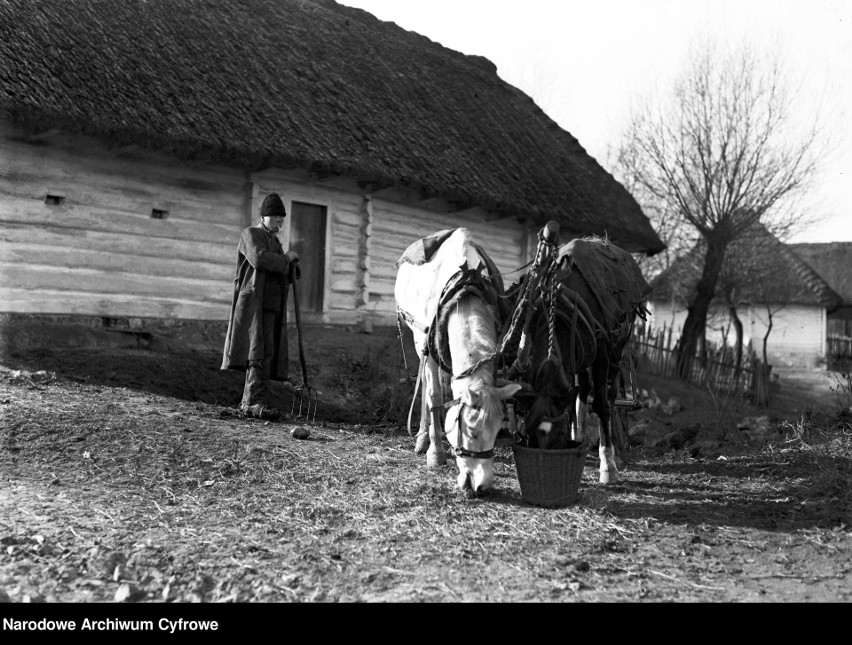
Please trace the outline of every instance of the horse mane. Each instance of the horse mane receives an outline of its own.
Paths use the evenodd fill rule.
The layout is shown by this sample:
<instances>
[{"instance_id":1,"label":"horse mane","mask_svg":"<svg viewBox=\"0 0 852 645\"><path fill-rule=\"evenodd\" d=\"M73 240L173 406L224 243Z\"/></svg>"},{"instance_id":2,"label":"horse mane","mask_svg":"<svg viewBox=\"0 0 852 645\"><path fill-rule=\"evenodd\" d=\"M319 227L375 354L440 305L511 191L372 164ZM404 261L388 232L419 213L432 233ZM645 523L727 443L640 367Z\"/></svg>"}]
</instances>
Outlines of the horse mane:
<instances>
[{"instance_id":1,"label":"horse mane","mask_svg":"<svg viewBox=\"0 0 852 645\"><path fill-rule=\"evenodd\" d=\"M493 364L487 359L495 357L497 340L496 315L494 308L473 292L463 296L453 305L447 316L447 336L455 338L453 343L448 341L453 377L473 369L473 373L478 373L487 367L488 385L493 384ZM450 325L466 325L466 333L449 334ZM457 343L464 343L460 347Z\"/></svg>"},{"instance_id":2,"label":"horse mane","mask_svg":"<svg viewBox=\"0 0 852 645\"><path fill-rule=\"evenodd\" d=\"M493 307L476 295L469 295L463 297L459 302L459 308L464 302L471 310L468 316L469 326L471 333L471 340L475 341L475 347L470 348L471 351L488 354L495 351L497 336L497 332L495 323L496 313Z\"/></svg>"}]
</instances>

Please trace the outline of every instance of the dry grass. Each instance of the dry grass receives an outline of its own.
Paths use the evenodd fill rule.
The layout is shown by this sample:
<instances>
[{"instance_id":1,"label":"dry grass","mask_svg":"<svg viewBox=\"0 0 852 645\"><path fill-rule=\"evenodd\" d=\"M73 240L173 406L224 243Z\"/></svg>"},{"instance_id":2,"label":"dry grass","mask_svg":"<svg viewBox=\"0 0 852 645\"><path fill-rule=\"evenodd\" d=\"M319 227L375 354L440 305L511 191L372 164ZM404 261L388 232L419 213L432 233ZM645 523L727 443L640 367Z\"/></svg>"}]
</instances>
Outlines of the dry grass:
<instances>
[{"instance_id":1,"label":"dry grass","mask_svg":"<svg viewBox=\"0 0 852 645\"><path fill-rule=\"evenodd\" d=\"M614 544L631 533L630 522L617 522L605 512L605 496L590 485L578 506L554 511L523 506L514 476L510 444L503 439L495 461L500 489L487 498L470 497L454 488L454 464L435 471L425 470L422 457L412 454L412 440L393 426L325 424L313 426L310 441L291 440L287 425L237 420L208 405L185 406L171 399L95 388L70 382L55 382L17 392L10 386L0 395L15 399L16 414L22 419L4 432L2 463L9 479L18 511L0 526L12 548L11 559L66 553L57 581L33 591L18 584L13 593L52 600L79 594L91 600L106 599L120 581L133 581L146 599L265 600L275 599L314 600L370 599L362 579L371 575L405 576L420 566L464 573L474 561L495 559L529 575L550 577L551 558L541 554L567 552L587 541L594 552L602 536ZM46 494L66 502L47 519L27 498ZM94 560L107 558L122 565L89 579ZM381 581L371 590L377 599L386 599ZM105 573L115 583L93 586L86 580L102 580ZM215 584L205 591L199 580L208 578ZM248 588L241 583L249 572L253 581Z\"/></svg>"},{"instance_id":2,"label":"dry grass","mask_svg":"<svg viewBox=\"0 0 852 645\"><path fill-rule=\"evenodd\" d=\"M480 499L455 489L455 464L429 471L399 423L388 418L408 407L401 394L388 395L399 366L377 359L382 348L342 350L329 344L310 355L328 354L312 373L323 390L319 418L306 441L288 435L294 424L237 419L226 402L238 398L240 378L215 372L215 353L170 354L166 371L159 353L124 350L105 354L20 357L0 373L0 469L4 479L0 497L0 591L14 601L109 601L124 597L136 602L395 601L529 601L742 600L757 597L756 579L778 599L819 591L824 599L848 599L852 554L849 532L852 429L848 416L808 417L784 429L783 438L760 449L734 446L724 459L696 460L684 452L632 452L620 484L606 488L597 484L597 457L590 450L576 506L559 509L532 508L521 501L509 439L499 439L495 459L496 491ZM56 378L30 380L10 370L56 370ZM348 371L355 376L343 392L335 381ZM824 585L804 584L805 576L824 576ZM780 549L789 554L790 562L776 561Z\"/></svg>"}]
</instances>

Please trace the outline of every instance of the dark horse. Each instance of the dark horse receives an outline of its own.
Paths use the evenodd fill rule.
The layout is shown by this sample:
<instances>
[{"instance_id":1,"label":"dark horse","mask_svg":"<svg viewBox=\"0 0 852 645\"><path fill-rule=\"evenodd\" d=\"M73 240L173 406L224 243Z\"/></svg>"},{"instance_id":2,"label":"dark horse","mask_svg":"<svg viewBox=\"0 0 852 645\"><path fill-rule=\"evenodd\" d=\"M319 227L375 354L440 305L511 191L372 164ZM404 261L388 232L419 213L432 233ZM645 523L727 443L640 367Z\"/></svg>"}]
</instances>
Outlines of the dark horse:
<instances>
[{"instance_id":1,"label":"dark horse","mask_svg":"<svg viewBox=\"0 0 852 645\"><path fill-rule=\"evenodd\" d=\"M646 316L646 299L650 289L633 257L629 253L601 238L574 239L544 255L539 275L529 274L525 279L535 278L536 286L528 290L525 332L521 345L526 344L528 356L520 350L514 369L521 369L533 392L525 408L523 427L528 446L549 449L570 447L583 439L584 409L591 395L591 408L597 417L599 428L600 482L611 483L617 479L611 420L616 397L615 378L620 372L622 360L636 316Z\"/></svg>"}]
</instances>

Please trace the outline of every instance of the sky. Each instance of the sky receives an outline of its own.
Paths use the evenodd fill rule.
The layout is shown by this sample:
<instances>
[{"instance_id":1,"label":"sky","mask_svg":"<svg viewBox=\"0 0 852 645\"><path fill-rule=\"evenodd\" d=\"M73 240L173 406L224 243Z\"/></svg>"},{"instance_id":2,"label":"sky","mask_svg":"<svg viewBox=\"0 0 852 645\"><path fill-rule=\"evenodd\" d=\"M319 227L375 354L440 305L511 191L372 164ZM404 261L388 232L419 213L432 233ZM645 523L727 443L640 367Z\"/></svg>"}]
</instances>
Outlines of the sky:
<instances>
[{"instance_id":1,"label":"sky","mask_svg":"<svg viewBox=\"0 0 852 645\"><path fill-rule=\"evenodd\" d=\"M499 77L528 94L554 121L577 138L591 156L609 170L608 158L626 125L631 105L656 92L667 91L696 39L705 36L735 45L744 43L779 56L789 72L790 86L800 89L796 123L813 123L817 113L828 143L819 172L801 207L822 220L794 236L793 242L852 241L852 1L843 0L337 0L342 4L357 7L455 50L486 57L496 65Z\"/></svg>"}]
</instances>

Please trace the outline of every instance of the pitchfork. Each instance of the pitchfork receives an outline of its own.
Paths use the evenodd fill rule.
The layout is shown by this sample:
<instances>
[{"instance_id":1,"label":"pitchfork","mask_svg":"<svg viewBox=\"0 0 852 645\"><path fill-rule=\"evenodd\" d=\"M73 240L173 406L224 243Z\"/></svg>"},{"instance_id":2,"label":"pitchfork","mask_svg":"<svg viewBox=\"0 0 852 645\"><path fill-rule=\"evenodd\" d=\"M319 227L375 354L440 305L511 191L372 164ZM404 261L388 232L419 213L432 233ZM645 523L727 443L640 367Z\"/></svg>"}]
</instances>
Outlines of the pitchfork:
<instances>
[{"instance_id":1,"label":"pitchfork","mask_svg":"<svg viewBox=\"0 0 852 645\"><path fill-rule=\"evenodd\" d=\"M290 268L290 280L292 285L294 310L296 321L300 364L302 375L302 384L294 386L294 395L291 410L291 416L293 415L298 401L298 416L302 416L302 408L306 405L305 419L309 422L315 420L319 394L317 390L309 386L303 343L303 336L297 287L297 276L298 270L295 264ZM313 405L313 418L311 418L311 409Z\"/></svg>"}]
</instances>

